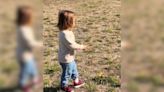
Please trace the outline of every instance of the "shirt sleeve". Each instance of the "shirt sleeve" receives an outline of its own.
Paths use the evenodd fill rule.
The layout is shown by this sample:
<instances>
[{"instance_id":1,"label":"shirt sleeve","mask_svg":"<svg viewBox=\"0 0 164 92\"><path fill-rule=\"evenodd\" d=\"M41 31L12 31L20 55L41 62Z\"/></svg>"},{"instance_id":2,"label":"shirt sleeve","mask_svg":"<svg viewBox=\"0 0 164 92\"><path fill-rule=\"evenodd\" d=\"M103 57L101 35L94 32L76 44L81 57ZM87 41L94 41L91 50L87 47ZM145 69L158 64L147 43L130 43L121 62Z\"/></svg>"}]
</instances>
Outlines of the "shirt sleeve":
<instances>
[{"instance_id":1,"label":"shirt sleeve","mask_svg":"<svg viewBox=\"0 0 164 92\"><path fill-rule=\"evenodd\" d=\"M23 28L22 31L22 33L24 37L28 44L32 47L36 47L41 45L41 42L37 41L35 38L33 31L29 29Z\"/></svg>"},{"instance_id":2,"label":"shirt sleeve","mask_svg":"<svg viewBox=\"0 0 164 92\"><path fill-rule=\"evenodd\" d=\"M77 49L83 49L84 47L84 46L79 44L75 41L75 37L73 33L64 33L64 37L63 35L64 40L63 38L64 43L68 48L76 50Z\"/></svg>"}]
</instances>

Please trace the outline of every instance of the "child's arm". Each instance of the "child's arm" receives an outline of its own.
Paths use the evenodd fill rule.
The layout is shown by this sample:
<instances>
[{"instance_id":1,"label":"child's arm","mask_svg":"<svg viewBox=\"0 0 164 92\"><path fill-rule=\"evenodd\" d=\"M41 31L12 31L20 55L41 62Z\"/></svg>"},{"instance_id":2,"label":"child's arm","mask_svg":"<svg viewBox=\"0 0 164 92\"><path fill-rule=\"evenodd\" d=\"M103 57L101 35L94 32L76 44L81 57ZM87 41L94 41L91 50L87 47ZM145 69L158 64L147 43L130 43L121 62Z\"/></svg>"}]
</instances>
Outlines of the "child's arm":
<instances>
[{"instance_id":1,"label":"child's arm","mask_svg":"<svg viewBox=\"0 0 164 92\"><path fill-rule=\"evenodd\" d=\"M66 46L72 49L78 50L81 49L85 49L87 47L84 45L78 44L75 40L74 34L70 33L69 34L65 33L64 34L64 38L63 36L64 39L63 40Z\"/></svg>"},{"instance_id":2,"label":"child's arm","mask_svg":"<svg viewBox=\"0 0 164 92\"><path fill-rule=\"evenodd\" d=\"M43 45L42 42L36 40L34 36L34 32L33 34L32 30L24 29L23 28L22 33L23 35L26 40L31 47L41 47Z\"/></svg>"}]
</instances>

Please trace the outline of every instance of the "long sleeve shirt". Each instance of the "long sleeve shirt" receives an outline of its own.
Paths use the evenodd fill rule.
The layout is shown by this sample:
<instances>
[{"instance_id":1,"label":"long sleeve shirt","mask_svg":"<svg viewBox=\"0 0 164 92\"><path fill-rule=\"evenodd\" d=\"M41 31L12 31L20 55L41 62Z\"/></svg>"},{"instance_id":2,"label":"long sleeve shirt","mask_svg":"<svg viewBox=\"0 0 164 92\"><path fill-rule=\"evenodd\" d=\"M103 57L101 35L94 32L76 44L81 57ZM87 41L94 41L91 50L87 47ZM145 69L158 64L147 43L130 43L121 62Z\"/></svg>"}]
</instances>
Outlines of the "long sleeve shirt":
<instances>
[{"instance_id":1,"label":"long sleeve shirt","mask_svg":"<svg viewBox=\"0 0 164 92\"><path fill-rule=\"evenodd\" d=\"M24 61L28 61L28 59L30 59L34 57L32 50L34 46L35 47L42 45L40 44L42 43L36 40L34 35L33 30L31 27L27 26L20 26L17 30L17 56L18 60Z\"/></svg>"},{"instance_id":2,"label":"long sleeve shirt","mask_svg":"<svg viewBox=\"0 0 164 92\"><path fill-rule=\"evenodd\" d=\"M84 46L77 43L76 44L74 33L72 31L68 30L62 30L64 31L60 31L59 36L59 47L58 58L60 63L69 63L73 61L74 61L75 57L75 50L79 49L83 49L84 47Z\"/></svg>"}]
</instances>

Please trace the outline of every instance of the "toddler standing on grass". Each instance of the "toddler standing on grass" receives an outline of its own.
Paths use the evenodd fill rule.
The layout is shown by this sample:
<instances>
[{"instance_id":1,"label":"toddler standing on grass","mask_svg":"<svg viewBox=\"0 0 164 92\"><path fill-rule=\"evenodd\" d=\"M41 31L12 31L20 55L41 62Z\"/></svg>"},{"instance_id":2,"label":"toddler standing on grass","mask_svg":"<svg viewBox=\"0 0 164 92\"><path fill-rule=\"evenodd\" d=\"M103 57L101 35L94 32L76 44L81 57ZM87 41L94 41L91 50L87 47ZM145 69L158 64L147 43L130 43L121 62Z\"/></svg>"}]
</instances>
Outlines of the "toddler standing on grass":
<instances>
[{"instance_id":1,"label":"toddler standing on grass","mask_svg":"<svg viewBox=\"0 0 164 92\"><path fill-rule=\"evenodd\" d=\"M73 86L76 88L80 87L84 85L84 82L78 79L79 73L78 75L77 65L75 61L75 50L81 50L86 48L86 46L85 45L81 45L77 43L76 43L74 34L72 30L72 29L75 25L75 13L71 11L67 10L63 10L59 12L58 20L58 24L57 25L60 31L59 36L59 49L58 56L59 62L62 68L61 83L61 89L66 92L73 92L73 88L68 85L69 78L73 80Z\"/></svg>"},{"instance_id":2,"label":"toddler standing on grass","mask_svg":"<svg viewBox=\"0 0 164 92\"><path fill-rule=\"evenodd\" d=\"M29 6L20 6L17 11L17 19L16 24L17 22L17 57L20 67L20 72L19 85L23 91L24 92L31 92L32 90L32 86L34 86L38 85L39 81L39 77L38 70L36 63L35 57L33 52L34 48L42 47L42 42L36 40L33 32L34 32L32 25L33 25L33 17L34 19L33 13L34 15L33 9Z\"/></svg>"}]
</instances>

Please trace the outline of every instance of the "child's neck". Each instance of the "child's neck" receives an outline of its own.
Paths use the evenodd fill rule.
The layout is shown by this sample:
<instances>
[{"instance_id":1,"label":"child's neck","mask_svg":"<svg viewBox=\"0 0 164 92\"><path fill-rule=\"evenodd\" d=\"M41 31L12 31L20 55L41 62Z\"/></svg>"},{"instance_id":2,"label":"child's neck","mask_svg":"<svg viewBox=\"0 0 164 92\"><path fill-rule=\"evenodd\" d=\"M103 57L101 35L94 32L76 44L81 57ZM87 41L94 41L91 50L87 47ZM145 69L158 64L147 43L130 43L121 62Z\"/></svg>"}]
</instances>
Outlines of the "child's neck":
<instances>
[{"instance_id":1,"label":"child's neck","mask_svg":"<svg viewBox=\"0 0 164 92\"><path fill-rule=\"evenodd\" d=\"M71 31L71 29L65 29L62 31Z\"/></svg>"},{"instance_id":2,"label":"child's neck","mask_svg":"<svg viewBox=\"0 0 164 92\"><path fill-rule=\"evenodd\" d=\"M27 23L20 26L23 26L28 27L32 27L33 26L32 23Z\"/></svg>"}]
</instances>

